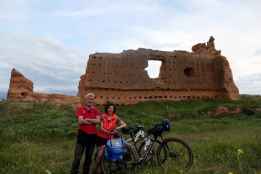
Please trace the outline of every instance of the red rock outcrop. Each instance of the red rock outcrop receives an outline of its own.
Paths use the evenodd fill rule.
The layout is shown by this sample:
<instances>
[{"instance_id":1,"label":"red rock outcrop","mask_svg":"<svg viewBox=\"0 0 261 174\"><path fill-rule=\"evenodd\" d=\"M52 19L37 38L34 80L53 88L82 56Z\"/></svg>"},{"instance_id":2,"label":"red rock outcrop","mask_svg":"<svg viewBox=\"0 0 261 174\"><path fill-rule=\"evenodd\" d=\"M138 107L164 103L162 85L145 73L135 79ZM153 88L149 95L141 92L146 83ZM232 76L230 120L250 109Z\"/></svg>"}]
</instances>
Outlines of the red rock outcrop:
<instances>
[{"instance_id":1,"label":"red rock outcrop","mask_svg":"<svg viewBox=\"0 0 261 174\"><path fill-rule=\"evenodd\" d=\"M160 100L183 100L206 99L212 99L225 98L233 100L237 99L239 95L238 89L234 83L232 73L226 57L222 56L220 51L215 49L214 39L212 36L207 43L200 43L192 47L192 52L182 51L161 51L148 49L128 50L118 54L108 53L97 53L90 55L85 74L81 76L79 84L79 95L82 99L85 94L89 92L94 92L98 103L103 104L109 101L119 104L133 104L141 101ZM147 71L145 70L148 65L148 60L158 60L162 62L159 78L153 79L149 78Z\"/></svg>"},{"instance_id":2,"label":"red rock outcrop","mask_svg":"<svg viewBox=\"0 0 261 174\"><path fill-rule=\"evenodd\" d=\"M10 101L21 101L40 102L48 102L56 104L75 104L79 103L80 99L79 97L75 96L70 96L59 94L50 94L34 92L33 89L33 85L32 81L23 76L21 73L14 69L13 69L11 73L11 76L9 88L7 98Z\"/></svg>"},{"instance_id":3,"label":"red rock outcrop","mask_svg":"<svg viewBox=\"0 0 261 174\"><path fill-rule=\"evenodd\" d=\"M31 101L33 100L33 85L32 81L23 76L21 73L14 69L11 72L11 76L8 93L7 95L7 99L10 100Z\"/></svg>"},{"instance_id":4,"label":"red rock outcrop","mask_svg":"<svg viewBox=\"0 0 261 174\"><path fill-rule=\"evenodd\" d=\"M212 36L208 39L210 40L206 43L199 43L193 46L192 49L193 52L199 54L207 54L209 56L216 56L221 55L221 51L220 50L216 50L214 40L215 40L213 36Z\"/></svg>"},{"instance_id":5,"label":"red rock outcrop","mask_svg":"<svg viewBox=\"0 0 261 174\"><path fill-rule=\"evenodd\" d=\"M214 117L226 114L237 114L241 113L241 108L237 107L233 109L229 109L229 108L224 106L220 106L218 107L214 110L213 111L209 111L208 114L210 116L214 116Z\"/></svg>"}]
</instances>

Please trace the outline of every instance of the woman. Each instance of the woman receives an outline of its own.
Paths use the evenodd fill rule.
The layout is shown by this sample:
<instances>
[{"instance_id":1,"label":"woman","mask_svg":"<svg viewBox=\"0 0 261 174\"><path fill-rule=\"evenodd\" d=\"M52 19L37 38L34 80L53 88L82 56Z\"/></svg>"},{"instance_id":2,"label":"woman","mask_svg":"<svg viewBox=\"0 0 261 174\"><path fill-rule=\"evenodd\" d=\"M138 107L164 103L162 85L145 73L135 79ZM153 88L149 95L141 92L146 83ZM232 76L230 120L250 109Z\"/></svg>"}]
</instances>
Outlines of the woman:
<instances>
[{"instance_id":1,"label":"woman","mask_svg":"<svg viewBox=\"0 0 261 174\"><path fill-rule=\"evenodd\" d=\"M117 134L117 130L122 129L120 128L126 127L126 123L116 115L116 109L115 105L111 104L109 104L105 106L105 114L104 112L101 116L100 124L101 123L100 129L101 130L97 131L97 144L99 147L97 159L98 159L96 169L99 166L100 160L103 154L105 145L107 142L107 140L111 139L113 135Z\"/></svg>"}]
</instances>

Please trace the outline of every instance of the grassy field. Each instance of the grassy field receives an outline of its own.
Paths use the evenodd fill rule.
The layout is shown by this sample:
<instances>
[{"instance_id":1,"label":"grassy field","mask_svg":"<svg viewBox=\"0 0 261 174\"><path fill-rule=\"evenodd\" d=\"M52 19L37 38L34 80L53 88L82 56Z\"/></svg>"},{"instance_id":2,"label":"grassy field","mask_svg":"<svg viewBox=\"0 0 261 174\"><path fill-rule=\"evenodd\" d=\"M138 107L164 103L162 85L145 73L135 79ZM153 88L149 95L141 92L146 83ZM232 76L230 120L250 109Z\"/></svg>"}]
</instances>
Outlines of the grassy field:
<instances>
[{"instance_id":1,"label":"grassy field","mask_svg":"<svg viewBox=\"0 0 261 174\"><path fill-rule=\"evenodd\" d=\"M257 112L251 115L247 112L235 115L224 115L214 118L208 115L208 111L215 109L218 106L225 106L231 108L239 107L245 110L251 108L261 108L261 97L242 96L240 100L236 101L201 101L179 102L148 102L130 106L122 106L118 108L118 113L129 124L140 123L148 127L163 118L169 118L172 122L172 131L165 136L175 136L183 139L191 145L195 159L192 169L186 173L197 174L227 174L230 172L234 174L261 174L261 113ZM62 174L69 173L72 161L77 125L74 113L73 108L69 106L55 106L45 103L41 104L0 102L0 174ZM144 174L150 174L163 173L161 169L149 169L140 172ZM172 169L169 173L175 173Z\"/></svg>"}]
</instances>

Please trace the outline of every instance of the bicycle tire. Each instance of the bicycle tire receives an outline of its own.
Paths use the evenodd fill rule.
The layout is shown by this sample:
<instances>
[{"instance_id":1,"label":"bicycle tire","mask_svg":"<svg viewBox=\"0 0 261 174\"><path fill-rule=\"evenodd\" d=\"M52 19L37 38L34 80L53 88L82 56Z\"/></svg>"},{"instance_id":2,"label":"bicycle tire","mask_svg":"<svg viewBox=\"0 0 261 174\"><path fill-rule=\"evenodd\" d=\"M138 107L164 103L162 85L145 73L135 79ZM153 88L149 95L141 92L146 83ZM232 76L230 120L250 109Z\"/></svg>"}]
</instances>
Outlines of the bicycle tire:
<instances>
[{"instance_id":1,"label":"bicycle tire","mask_svg":"<svg viewBox=\"0 0 261 174\"><path fill-rule=\"evenodd\" d=\"M186 171L190 169L192 167L193 163L193 154L192 150L188 144L182 140L177 138L165 138L162 142L160 147L158 148L157 153L157 160L162 167L164 167L164 162L165 164L168 160L171 164L168 163L169 166L173 166L177 168L178 170L182 170ZM163 153L165 153L163 155L164 157L162 159L160 155ZM182 157L186 160L185 161L181 161L181 157ZM173 161L173 165L172 163Z\"/></svg>"}]
</instances>

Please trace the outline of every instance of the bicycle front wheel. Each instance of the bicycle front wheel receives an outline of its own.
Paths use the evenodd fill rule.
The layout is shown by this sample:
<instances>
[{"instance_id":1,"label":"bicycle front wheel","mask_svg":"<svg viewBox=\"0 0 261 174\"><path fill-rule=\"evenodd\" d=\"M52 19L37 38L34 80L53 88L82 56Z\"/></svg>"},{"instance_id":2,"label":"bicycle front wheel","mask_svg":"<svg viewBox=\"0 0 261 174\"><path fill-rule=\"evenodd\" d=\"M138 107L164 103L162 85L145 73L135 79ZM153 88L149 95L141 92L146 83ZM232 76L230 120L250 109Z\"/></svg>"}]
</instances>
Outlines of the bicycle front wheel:
<instances>
[{"instance_id":1,"label":"bicycle front wheel","mask_svg":"<svg viewBox=\"0 0 261 174\"><path fill-rule=\"evenodd\" d=\"M172 167L180 171L180 170L185 171L191 168L191 167L193 163L193 155L192 151L190 147L187 143L180 139L176 138L168 138L164 139L157 151L157 160L160 165L165 168L172 168Z\"/></svg>"}]
</instances>

